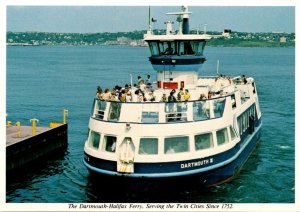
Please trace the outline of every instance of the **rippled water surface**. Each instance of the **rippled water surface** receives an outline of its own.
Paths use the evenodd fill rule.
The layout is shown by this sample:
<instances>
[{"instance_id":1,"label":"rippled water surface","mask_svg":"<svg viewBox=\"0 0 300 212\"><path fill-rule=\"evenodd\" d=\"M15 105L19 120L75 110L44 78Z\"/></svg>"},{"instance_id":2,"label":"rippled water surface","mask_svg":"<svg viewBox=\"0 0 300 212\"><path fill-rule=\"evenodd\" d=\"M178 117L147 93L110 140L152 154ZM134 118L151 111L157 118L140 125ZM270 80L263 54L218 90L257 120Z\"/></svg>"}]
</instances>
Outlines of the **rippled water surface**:
<instances>
[{"instance_id":1,"label":"rippled water surface","mask_svg":"<svg viewBox=\"0 0 300 212\"><path fill-rule=\"evenodd\" d=\"M111 88L117 83L123 85L131 80L129 74L138 75L155 74L148 61L149 52L147 48L140 48L109 46L92 46L88 47L79 46L47 47L7 47L7 119L15 122L20 120L22 124L30 125L29 119L34 117L39 119L39 126L48 125L50 121L61 121L63 108L67 108L69 112L68 120L69 126L69 144L66 151L20 173L7 178L6 202L47 203L82 202L219 202L246 203L290 203L295 201L295 139L294 135L295 123L294 99L295 95L295 48L211 48L207 47L205 53L208 59L200 74L207 75L215 75L217 60L220 61L220 73L228 75L239 75L243 74L253 76L256 80L263 117L263 134L259 144L237 177L232 181L216 187L203 189L193 185L193 182L182 182L175 186L153 183L145 187L131 183L118 183L104 179L91 176L82 162L84 142L87 136L87 129L90 112L97 85Z\"/></svg>"}]
</instances>

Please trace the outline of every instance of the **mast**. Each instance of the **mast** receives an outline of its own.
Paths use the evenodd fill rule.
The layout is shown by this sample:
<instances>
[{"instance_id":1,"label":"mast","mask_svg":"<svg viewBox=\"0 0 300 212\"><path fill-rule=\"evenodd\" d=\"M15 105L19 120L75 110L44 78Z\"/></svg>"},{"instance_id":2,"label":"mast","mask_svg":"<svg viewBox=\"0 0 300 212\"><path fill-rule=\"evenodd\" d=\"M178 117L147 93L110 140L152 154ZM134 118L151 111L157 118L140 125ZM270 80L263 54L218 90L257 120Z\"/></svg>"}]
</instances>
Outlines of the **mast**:
<instances>
[{"instance_id":1,"label":"mast","mask_svg":"<svg viewBox=\"0 0 300 212\"><path fill-rule=\"evenodd\" d=\"M149 27L147 31L147 34L150 35L152 34L151 17L151 12L150 7L149 5L148 14L148 27Z\"/></svg>"},{"instance_id":2,"label":"mast","mask_svg":"<svg viewBox=\"0 0 300 212\"><path fill-rule=\"evenodd\" d=\"M187 6L183 6L181 7L182 11L183 12L166 13L168 15L178 15L177 20L178 21L180 25L179 30L179 34L189 34L189 15L192 13L188 11L188 7Z\"/></svg>"},{"instance_id":3,"label":"mast","mask_svg":"<svg viewBox=\"0 0 300 212\"><path fill-rule=\"evenodd\" d=\"M185 34L189 34L189 20L188 7L186 6L182 6L182 10L184 14L182 16L183 21L182 26L182 33Z\"/></svg>"}]
</instances>

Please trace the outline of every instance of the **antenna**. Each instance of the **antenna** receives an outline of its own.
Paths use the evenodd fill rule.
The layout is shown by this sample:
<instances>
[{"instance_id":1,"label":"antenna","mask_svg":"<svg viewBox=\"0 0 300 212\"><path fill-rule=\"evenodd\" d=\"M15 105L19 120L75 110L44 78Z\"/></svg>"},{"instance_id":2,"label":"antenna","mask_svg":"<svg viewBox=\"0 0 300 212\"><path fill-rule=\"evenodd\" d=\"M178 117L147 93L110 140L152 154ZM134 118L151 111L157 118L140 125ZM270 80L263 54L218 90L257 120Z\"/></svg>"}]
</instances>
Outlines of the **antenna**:
<instances>
[{"instance_id":1,"label":"antenna","mask_svg":"<svg viewBox=\"0 0 300 212\"><path fill-rule=\"evenodd\" d=\"M149 14L148 19L149 31L151 28L151 19L150 21L151 17L150 19L151 15L151 12L150 7L149 5L148 16Z\"/></svg>"},{"instance_id":2,"label":"antenna","mask_svg":"<svg viewBox=\"0 0 300 212\"><path fill-rule=\"evenodd\" d=\"M189 12L187 6L183 6L181 7L182 11L180 12L176 12L166 13L166 15L176 15L178 16L176 21L179 22L179 30L178 34L189 34L189 15L193 13L191 12Z\"/></svg>"},{"instance_id":3,"label":"antenna","mask_svg":"<svg viewBox=\"0 0 300 212\"><path fill-rule=\"evenodd\" d=\"M149 5L148 14L148 24L149 28L147 32L147 34L152 34L151 18L151 12L150 7Z\"/></svg>"}]
</instances>

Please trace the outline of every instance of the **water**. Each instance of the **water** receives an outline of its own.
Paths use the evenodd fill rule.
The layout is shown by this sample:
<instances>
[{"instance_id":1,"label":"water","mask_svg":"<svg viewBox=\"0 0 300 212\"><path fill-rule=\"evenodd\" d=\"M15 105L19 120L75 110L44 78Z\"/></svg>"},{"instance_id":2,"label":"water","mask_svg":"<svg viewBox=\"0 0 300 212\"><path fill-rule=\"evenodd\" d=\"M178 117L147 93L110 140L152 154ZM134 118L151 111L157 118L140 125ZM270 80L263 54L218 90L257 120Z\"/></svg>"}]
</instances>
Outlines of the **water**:
<instances>
[{"instance_id":1,"label":"water","mask_svg":"<svg viewBox=\"0 0 300 212\"><path fill-rule=\"evenodd\" d=\"M215 75L217 60L221 61L219 72L227 75L239 75L243 74L252 76L256 79L263 119L263 133L261 141L239 174L233 181L213 188L203 189L191 186L176 185L170 190L166 190L164 186L154 184L148 187L138 187L134 185L116 185L112 182L103 182L90 176L82 161L84 143L87 136L87 127L93 99L96 92L96 86L112 88L116 82L121 86L130 81L129 73L136 77L140 74L144 77L149 73L155 77L147 58L149 53L147 48L139 48L112 46L86 46L46 47L7 47L7 119L15 122L20 120L22 124L29 125L30 118L38 118L40 126L48 125L50 121L62 121L62 109L66 107L69 111L68 121L69 125L69 145L66 152L51 159L34 168L7 179L6 201L16 203L22 202L31 203L99 202L199 202L266 203L291 203L295 201L295 100L295 48L206 48L205 55L209 58L200 74L207 75Z\"/></svg>"}]
</instances>

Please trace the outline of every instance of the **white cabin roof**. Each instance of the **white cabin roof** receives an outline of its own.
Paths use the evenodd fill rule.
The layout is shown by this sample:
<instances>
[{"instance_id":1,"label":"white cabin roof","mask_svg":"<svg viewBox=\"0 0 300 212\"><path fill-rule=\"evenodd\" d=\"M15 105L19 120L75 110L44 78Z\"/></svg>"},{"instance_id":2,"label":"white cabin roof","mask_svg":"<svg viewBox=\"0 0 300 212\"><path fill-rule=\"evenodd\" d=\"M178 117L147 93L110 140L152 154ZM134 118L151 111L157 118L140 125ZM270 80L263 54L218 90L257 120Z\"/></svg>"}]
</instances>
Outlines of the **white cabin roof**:
<instances>
[{"instance_id":1,"label":"white cabin roof","mask_svg":"<svg viewBox=\"0 0 300 212\"><path fill-rule=\"evenodd\" d=\"M147 41L152 41L156 40L165 41L182 40L205 40L210 39L210 37L206 35L188 34L181 34L159 35L145 34L144 36L144 40Z\"/></svg>"}]
</instances>

